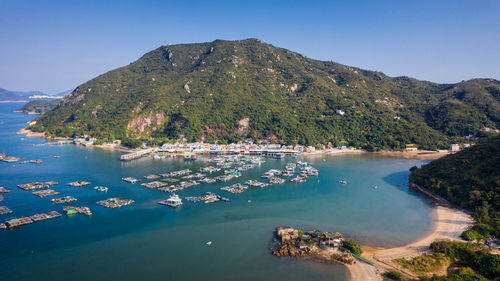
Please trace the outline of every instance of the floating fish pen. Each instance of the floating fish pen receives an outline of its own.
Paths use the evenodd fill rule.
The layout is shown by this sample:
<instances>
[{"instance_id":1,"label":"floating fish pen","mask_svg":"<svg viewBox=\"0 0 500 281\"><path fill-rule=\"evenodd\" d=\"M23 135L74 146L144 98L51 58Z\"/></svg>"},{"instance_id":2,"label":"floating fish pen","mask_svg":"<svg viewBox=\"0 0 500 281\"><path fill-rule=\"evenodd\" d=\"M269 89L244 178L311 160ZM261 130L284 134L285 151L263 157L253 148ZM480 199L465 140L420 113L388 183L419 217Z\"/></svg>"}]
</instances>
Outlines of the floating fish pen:
<instances>
[{"instance_id":1,"label":"floating fish pen","mask_svg":"<svg viewBox=\"0 0 500 281\"><path fill-rule=\"evenodd\" d=\"M255 180L249 180L245 182L245 184L250 186L262 188L266 187L270 185L269 183L260 182Z\"/></svg>"},{"instance_id":2,"label":"floating fish pen","mask_svg":"<svg viewBox=\"0 0 500 281\"><path fill-rule=\"evenodd\" d=\"M122 178L122 182L123 181L131 183L137 183L139 180L135 178L131 177L124 177L126 178Z\"/></svg>"},{"instance_id":3,"label":"floating fish pen","mask_svg":"<svg viewBox=\"0 0 500 281\"><path fill-rule=\"evenodd\" d=\"M38 189L48 188L50 185L46 183L38 182L31 182L33 183L19 184L18 187L26 191L30 191Z\"/></svg>"},{"instance_id":4,"label":"floating fish pen","mask_svg":"<svg viewBox=\"0 0 500 281\"><path fill-rule=\"evenodd\" d=\"M33 220L29 217L20 217L22 218L17 218L11 219L5 222L6 226L10 229L13 229L20 226L28 224L33 223Z\"/></svg>"},{"instance_id":5,"label":"floating fish pen","mask_svg":"<svg viewBox=\"0 0 500 281\"><path fill-rule=\"evenodd\" d=\"M6 214L13 213L13 211L7 207L5 206L0 206L0 215Z\"/></svg>"},{"instance_id":6,"label":"floating fish pen","mask_svg":"<svg viewBox=\"0 0 500 281\"><path fill-rule=\"evenodd\" d=\"M40 164L44 162L41 160L28 160L20 162L22 164L29 163L36 164Z\"/></svg>"},{"instance_id":7,"label":"floating fish pen","mask_svg":"<svg viewBox=\"0 0 500 281\"><path fill-rule=\"evenodd\" d=\"M205 183L213 183L217 181L216 179L212 178L204 177L206 178L202 178L198 180L198 182Z\"/></svg>"},{"instance_id":8,"label":"floating fish pen","mask_svg":"<svg viewBox=\"0 0 500 281\"><path fill-rule=\"evenodd\" d=\"M278 177L270 177L269 179L269 183L272 184L282 184L286 181L285 180Z\"/></svg>"},{"instance_id":9,"label":"floating fish pen","mask_svg":"<svg viewBox=\"0 0 500 281\"><path fill-rule=\"evenodd\" d=\"M68 216L73 215L75 215L79 213L84 214L91 217L92 213L89 207L84 206L80 207L76 207L68 206L63 208L64 213Z\"/></svg>"},{"instance_id":10,"label":"floating fish pen","mask_svg":"<svg viewBox=\"0 0 500 281\"><path fill-rule=\"evenodd\" d=\"M248 187L247 185L243 185L243 184L238 183L233 185L220 188L220 190L221 190L237 194L237 193L241 193L245 191Z\"/></svg>"},{"instance_id":11,"label":"floating fish pen","mask_svg":"<svg viewBox=\"0 0 500 281\"><path fill-rule=\"evenodd\" d=\"M184 169L184 170L175 171L167 173L161 174L159 175L162 177L174 177L183 176L192 173L192 170L188 169Z\"/></svg>"},{"instance_id":12,"label":"floating fish pen","mask_svg":"<svg viewBox=\"0 0 500 281\"><path fill-rule=\"evenodd\" d=\"M32 192L32 194L38 196L42 198L50 196L57 195L60 193L51 189L46 189L48 190L36 191Z\"/></svg>"},{"instance_id":13,"label":"floating fish pen","mask_svg":"<svg viewBox=\"0 0 500 281\"><path fill-rule=\"evenodd\" d=\"M51 219L62 216L61 215L61 214L55 211L51 211L46 213L36 214L30 217L34 222L39 221Z\"/></svg>"},{"instance_id":14,"label":"floating fish pen","mask_svg":"<svg viewBox=\"0 0 500 281\"><path fill-rule=\"evenodd\" d=\"M181 180L173 178L172 178L163 178L165 179L161 179L161 181L169 183L177 182Z\"/></svg>"},{"instance_id":15,"label":"floating fish pen","mask_svg":"<svg viewBox=\"0 0 500 281\"><path fill-rule=\"evenodd\" d=\"M159 181L152 181L154 182L145 183L141 184L142 186L152 189L163 187L167 185L168 185L168 183Z\"/></svg>"},{"instance_id":16,"label":"floating fish pen","mask_svg":"<svg viewBox=\"0 0 500 281\"><path fill-rule=\"evenodd\" d=\"M158 188L158 190L165 192L173 192L178 191L183 189L185 188L178 186L173 185L166 187Z\"/></svg>"},{"instance_id":17,"label":"floating fish pen","mask_svg":"<svg viewBox=\"0 0 500 281\"><path fill-rule=\"evenodd\" d=\"M195 202L199 202L203 201L205 203L212 203L220 201L223 201L228 202L229 200L228 198L224 197L221 196L211 192L207 192L206 195L202 196L195 197L195 196L188 197L184 198L189 201Z\"/></svg>"},{"instance_id":18,"label":"floating fish pen","mask_svg":"<svg viewBox=\"0 0 500 281\"><path fill-rule=\"evenodd\" d=\"M217 168L212 166L208 166L208 167L201 168L200 167L199 172L203 173L207 173L209 174L217 172L221 170L221 168Z\"/></svg>"},{"instance_id":19,"label":"floating fish pen","mask_svg":"<svg viewBox=\"0 0 500 281\"><path fill-rule=\"evenodd\" d=\"M129 205L135 202L134 200L125 199L119 198L109 198L109 199L98 201L97 204L108 208L118 208L127 205Z\"/></svg>"},{"instance_id":20,"label":"floating fish pen","mask_svg":"<svg viewBox=\"0 0 500 281\"><path fill-rule=\"evenodd\" d=\"M65 204L69 204L74 201L77 201L77 199L73 197L69 196L66 196L61 198L57 198L51 199L51 201L52 203L58 205Z\"/></svg>"},{"instance_id":21,"label":"floating fish pen","mask_svg":"<svg viewBox=\"0 0 500 281\"><path fill-rule=\"evenodd\" d=\"M67 184L68 186L77 187L83 187L91 184L90 182L84 181L74 181L76 182L71 182Z\"/></svg>"},{"instance_id":22,"label":"floating fish pen","mask_svg":"<svg viewBox=\"0 0 500 281\"><path fill-rule=\"evenodd\" d=\"M4 188L5 187L0 187L0 194L4 193L8 193L11 191Z\"/></svg>"},{"instance_id":23,"label":"floating fish pen","mask_svg":"<svg viewBox=\"0 0 500 281\"><path fill-rule=\"evenodd\" d=\"M102 192L106 192L108 191L108 187L101 186L97 186L93 188L96 190Z\"/></svg>"},{"instance_id":24,"label":"floating fish pen","mask_svg":"<svg viewBox=\"0 0 500 281\"><path fill-rule=\"evenodd\" d=\"M148 180L158 179L160 176L153 174L151 174L143 177Z\"/></svg>"}]
</instances>

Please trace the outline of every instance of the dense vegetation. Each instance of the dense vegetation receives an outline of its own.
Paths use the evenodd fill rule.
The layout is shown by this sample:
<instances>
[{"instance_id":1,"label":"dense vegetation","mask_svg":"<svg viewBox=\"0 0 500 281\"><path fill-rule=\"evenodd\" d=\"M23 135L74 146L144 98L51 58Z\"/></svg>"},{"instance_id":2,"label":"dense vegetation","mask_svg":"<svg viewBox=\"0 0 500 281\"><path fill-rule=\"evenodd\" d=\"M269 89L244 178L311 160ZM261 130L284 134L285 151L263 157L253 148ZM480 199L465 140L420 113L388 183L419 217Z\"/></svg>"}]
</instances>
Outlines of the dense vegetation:
<instances>
[{"instance_id":1,"label":"dense vegetation","mask_svg":"<svg viewBox=\"0 0 500 281\"><path fill-rule=\"evenodd\" d=\"M441 196L461 207L472 211L478 224L468 231L464 232L463 237L472 240L487 238L492 235L499 237L500 231L500 134L486 139L469 148L433 161L419 168L413 167L409 178L410 182L420 185Z\"/></svg>"},{"instance_id":2,"label":"dense vegetation","mask_svg":"<svg viewBox=\"0 0 500 281\"><path fill-rule=\"evenodd\" d=\"M363 70L335 63L310 59L300 54L272 46L255 39L237 41L221 41L193 44L165 45L148 53L129 65L106 73L79 86L56 108L40 117L31 129L57 136L91 135L106 140L133 138L159 143L176 140L216 142L234 142L250 137L254 139L280 143L315 145L319 144L350 145L370 150L383 149L402 149L409 143L415 143L426 149L447 148L450 142L461 142L466 135L483 136L486 128L500 128L500 81L488 79L477 79L455 84L437 84L404 77L391 78L379 72Z\"/></svg>"},{"instance_id":3,"label":"dense vegetation","mask_svg":"<svg viewBox=\"0 0 500 281\"><path fill-rule=\"evenodd\" d=\"M479 281L486 280L500 280L500 256L492 253L473 244L450 241L433 242L430 246L432 252L426 255L416 257L409 260L402 258L395 261L417 273L422 274L435 271L441 267L451 265L452 269L449 276L444 276L422 277L421 281L456 281L475 280ZM396 277L386 277L390 280L404 280Z\"/></svg>"},{"instance_id":4,"label":"dense vegetation","mask_svg":"<svg viewBox=\"0 0 500 281\"><path fill-rule=\"evenodd\" d=\"M433 242L430 247L436 253L442 254L444 256L461 267L457 275L457 276L433 278L432 281L465 280L500 280L500 256L498 255L492 254L484 250L477 250L473 244L448 241L441 241L437 242Z\"/></svg>"},{"instance_id":5,"label":"dense vegetation","mask_svg":"<svg viewBox=\"0 0 500 281\"><path fill-rule=\"evenodd\" d=\"M357 255L361 255L362 254L362 250L358 244L354 240L346 238L343 242L343 247L344 247L349 250L353 253Z\"/></svg>"},{"instance_id":6,"label":"dense vegetation","mask_svg":"<svg viewBox=\"0 0 500 281\"><path fill-rule=\"evenodd\" d=\"M29 102L22 106L19 110L23 112L24 113L35 113L42 114L56 107L56 106L62 101L58 99L54 99L52 100L33 100Z\"/></svg>"}]
</instances>

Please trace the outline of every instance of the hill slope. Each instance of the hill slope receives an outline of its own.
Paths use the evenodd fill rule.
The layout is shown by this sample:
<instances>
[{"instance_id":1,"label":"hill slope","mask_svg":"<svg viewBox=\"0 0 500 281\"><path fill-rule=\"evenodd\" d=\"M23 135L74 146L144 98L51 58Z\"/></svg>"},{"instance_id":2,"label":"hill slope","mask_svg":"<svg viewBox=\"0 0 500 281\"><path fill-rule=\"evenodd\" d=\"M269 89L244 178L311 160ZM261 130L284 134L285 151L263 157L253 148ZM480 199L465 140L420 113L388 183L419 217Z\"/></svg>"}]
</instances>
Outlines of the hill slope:
<instances>
[{"instance_id":1,"label":"hill slope","mask_svg":"<svg viewBox=\"0 0 500 281\"><path fill-rule=\"evenodd\" d=\"M433 161L419 169L415 167L411 169L411 173L409 177L410 182L420 185L458 205L466 209L474 211L475 216L479 223L485 223L489 224L493 227L495 235L500 234L500 134L486 139L476 145L452 155L448 155L444 157Z\"/></svg>"},{"instance_id":2,"label":"hill slope","mask_svg":"<svg viewBox=\"0 0 500 281\"><path fill-rule=\"evenodd\" d=\"M38 118L33 130L46 131L49 135L66 136L87 134L105 139L123 138L138 138L161 142L175 139L232 142L249 137L283 143L354 145L368 149L404 147L408 143L416 143L426 148L446 147L453 138L468 135L480 135L483 128L500 128L500 82L493 80L472 80L456 84L437 84L404 77L391 78L379 72L367 71L335 63L310 59L300 54L266 44L256 39L235 41L216 40L208 43L169 45L153 50L129 65L106 73L81 85L68 95L58 107Z\"/></svg>"}]
</instances>

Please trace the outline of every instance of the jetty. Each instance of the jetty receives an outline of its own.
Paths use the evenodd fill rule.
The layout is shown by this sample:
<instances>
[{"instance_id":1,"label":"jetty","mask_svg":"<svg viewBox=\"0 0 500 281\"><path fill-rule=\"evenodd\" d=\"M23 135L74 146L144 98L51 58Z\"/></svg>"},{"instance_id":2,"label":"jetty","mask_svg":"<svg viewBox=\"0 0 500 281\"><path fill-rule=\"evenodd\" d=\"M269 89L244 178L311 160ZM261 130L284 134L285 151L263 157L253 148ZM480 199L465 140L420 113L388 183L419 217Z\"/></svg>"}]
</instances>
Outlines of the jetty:
<instances>
[{"instance_id":1,"label":"jetty","mask_svg":"<svg viewBox=\"0 0 500 281\"><path fill-rule=\"evenodd\" d=\"M155 149L153 148L146 148L148 149L144 149L136 151L121 155L120 158L121 161L128 161L140 158L155 151Z\"/></svg>"}]
</instances>

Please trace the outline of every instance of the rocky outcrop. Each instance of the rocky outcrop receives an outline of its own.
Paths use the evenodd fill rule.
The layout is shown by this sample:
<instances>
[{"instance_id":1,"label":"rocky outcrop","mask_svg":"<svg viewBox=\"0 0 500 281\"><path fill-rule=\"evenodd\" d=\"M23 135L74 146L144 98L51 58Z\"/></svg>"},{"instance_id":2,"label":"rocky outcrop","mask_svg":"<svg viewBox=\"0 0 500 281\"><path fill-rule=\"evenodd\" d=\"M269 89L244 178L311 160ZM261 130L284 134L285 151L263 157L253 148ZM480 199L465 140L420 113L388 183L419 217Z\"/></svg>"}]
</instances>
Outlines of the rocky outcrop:
<instances>
[{"instance_id":1,"label":"rocky outcrop","mask_svg":"<svg viewBox=\"0 0 500 281\"><path fill-rule=\"evenodd\" d=\"M277 246L270 249L273 255L282 257L286 256L291 257L312 257L327 262L338 262L346 264L350 264L354 263L354 258L352 254L341 247L341 243L343 239L342 235L338 233L323 232L315 231L309 231L305 234L300 230L289 227L278 227L276 230L276 235L279 242Z\"/></svg>"},{"instance_id":2,"label":"rocky outcrop","mask_svg":"<svg viewBox=\"0 0 500 281\"><path fill-rule=\"evenodd\" d=\"M246 117L241 119L237 121L238 127L238 131L240 134L245 136L248 135L250 122L250 118L248 117Z\"/></svg>"},{"instance_id":3,"label":"rocky outcrop","mask_svg":"<svg viewBox=\"0 0 500 281\"><path fill-rule=\"evenodd\" d=\"M127 127L127 131L128 131L130 136L138 137L148 130L154 131L157 130L157 126L159 126L162 122L164 118L164 113L157 113L146 117L138 117L133 119L128 123Z\"/></svg>"}]
</instances>

